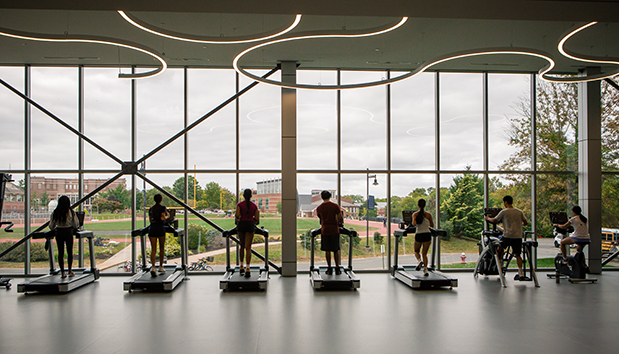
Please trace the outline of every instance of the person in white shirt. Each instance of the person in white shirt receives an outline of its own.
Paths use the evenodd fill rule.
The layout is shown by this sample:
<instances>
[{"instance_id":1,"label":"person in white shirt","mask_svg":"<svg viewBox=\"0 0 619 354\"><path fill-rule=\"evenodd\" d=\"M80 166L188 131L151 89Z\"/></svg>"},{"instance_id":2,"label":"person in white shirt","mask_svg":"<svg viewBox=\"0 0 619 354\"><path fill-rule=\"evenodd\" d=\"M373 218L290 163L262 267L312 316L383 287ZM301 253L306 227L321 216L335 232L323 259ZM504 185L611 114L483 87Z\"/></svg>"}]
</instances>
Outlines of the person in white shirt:
<instances>
[{"instance_id":1,"label":"person in white shirt","mask_svg":"<svg viewBox=\"0 0 619 354\"><path fill-rule=\"evenodd\" d=\"M419 199L418 204L419 210L412 214L413 221L413 225L416 226L414 249L415 256L418 261L418 264L416 268L419 272L423 266L424 270L424 276L428 276L428 261L427 256L431 243L431 236L430 227L434 227L434 223L431 214L425 211L426 201L423 199Z\"/></svg>"},{"instance_id":2,"label":"person in white shirt","mask_svg":"<svg viewBox=\"0 0 619 354\"><path fill-rule=\"evenodd\" d=\"M519 271L513 280L520 280L520 278L524 276L523 267L523 261L521 257L522 247L523 226L528 225L528 221L521 210L513 207L513 197L508 195L503 197L503 202L505 209L501 210L497 216L493 218L491 218L485 215L485 220L496 224L502 221L504 230L502 239L501 240L501 247L504 250L511 246L515 257L516 258Z\"/></svg>"},{"instance_id":3,"label":"person in white shirt","mask_svg":"<svg viewBox=\"0 0 619 354\"><path fill-rule=\"evenodd\" d=\"M566 246L573 244L578 243L578 252L582 251L582 244L590 242L590 236L588 230L587 223L587 219L582 213L582 209L578 206L574 206L571 210L574 216L566 223L562 225L554 224L552 225L564 229L565 229L571 225L574 227L574 232L568 237L564 238L561 242L561 251L565 263L566 261Z\"/></svg>"}]
</instances>

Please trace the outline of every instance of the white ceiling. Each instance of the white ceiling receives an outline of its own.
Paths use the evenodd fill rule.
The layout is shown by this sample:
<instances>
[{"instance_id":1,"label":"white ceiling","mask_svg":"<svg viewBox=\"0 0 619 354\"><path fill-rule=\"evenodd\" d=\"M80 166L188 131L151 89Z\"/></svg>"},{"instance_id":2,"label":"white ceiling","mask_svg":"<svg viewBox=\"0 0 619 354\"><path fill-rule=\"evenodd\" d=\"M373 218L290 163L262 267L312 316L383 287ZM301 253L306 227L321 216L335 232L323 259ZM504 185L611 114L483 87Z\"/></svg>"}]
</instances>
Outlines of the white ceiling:
<instances>
[{"instance_id":1,"label":"white ceiling","mask_svg":"<svg viewBox=\"0 0 619 354\"><path fill-rule=\"evenodd\" d=\"M270 45L249 53L240 61L241 66L249 68L268 68L283 60L297 60L302 68L387 69L398 71L414 70L424 63L462 51L487 50L491 48L519 48L544 53L557 62L553 73L576 73L582 67L600 65L564 58L557 49L558 42L568 31L593 19L603 21L577 34L566 43L566 48L581 55L608 58L619 58L619 23L616 15L619 11L619 1L539 1L535 0L503 1L403 1L389 0L378 2L340 1L241 1L237 2L149 1L148 11L137 1L123 2L123 9L132 10L130 14L151 26L191 36L207 36L225 39L240 36L258 36L292 24L296 13L303 14L300 24L282 38L293 37L305 32L324 33L353 33L397 22L403 14L411 16L402 27L382 35L360 38L325 38L293 41ZM114 2L84 2L56 1L50 5L45 1L23 1L0 5L0 31L9 33L26 32L39 36L104 37L147 48L162 55L169 66L210 67L231 67L234 56L259 42L246 44L213 44L193 43L160 37L132 26L116 12ZM112 45L85 43L51 43L0 36L0 65L84 65L101 66L158 65L152 57L137 51ZM523 55L481 55L464 59L451 60L435 66L430 70L525 72L536 72L546 65L545 60ZM602 64L602 71L616 70L616 65ZM35 9L52 5L55 9Z\"/></svg>"}]
</instances>

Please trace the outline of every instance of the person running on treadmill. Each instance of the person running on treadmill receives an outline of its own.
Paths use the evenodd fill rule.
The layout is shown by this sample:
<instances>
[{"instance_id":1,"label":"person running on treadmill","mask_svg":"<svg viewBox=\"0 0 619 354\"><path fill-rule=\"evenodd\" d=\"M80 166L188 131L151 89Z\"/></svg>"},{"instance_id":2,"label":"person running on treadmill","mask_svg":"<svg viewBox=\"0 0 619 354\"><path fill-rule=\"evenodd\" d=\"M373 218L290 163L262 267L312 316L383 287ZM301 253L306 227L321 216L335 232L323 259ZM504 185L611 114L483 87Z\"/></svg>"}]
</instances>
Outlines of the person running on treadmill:
<instances>
[{"instance_id":1,"label":"person running on treadmill","mask_svg":"<svg viewBox=\"0 0 619 354\"><path fill-rule=\"evenodd\" d=\"M64 245L66 244L68 268L68 274L70 277L75 275L72 270L73 256L73 229L77 229L79 226L79 221L76 214L70 206L70 199L64 195L59 197L57 206L51 215L49 227L51 230L56 229L56 239L58 250L58 261L61 272L61 278L66 278L64 267Z\"/></svg>"},{"instance_id":2,"label":"person running on treadmill","mask_svg":"<svg viewBox=\"0 0 619 354\"><path fill-rule=\"evenodd\" d=\"M241 248L240 253L240 274L245 276L247 278L251 277L250 269L251 253L251 248L254 236L255 225L259 224L259 211L257 205L251 201L252 194L252 190L246 188L243 193L244 201L238 203L236 209L235 220ZM243 267L244 257L246 261L246 268Z\"/></svg>"},{"instance_id":3,"label":"person running on treadmill","mask_svg":"<svg viewBox=\"0 0 619 354\"><path fill-rule=\"evenodd\" d=\"M165 270L163 266L164 262L165 247L166 235L164 226L164 222L169 216L169 214L166 207L161 204L162 200L162 195L157 193L154 197L155 205L149 209L150 226L149 233L149 238L151 245L151 276L157 276L157 272L155 270L156 261L157 241L159 241L159 273L165 273Z\"/></svg>"},{"instance_id":4,"label":"person running on treadmill","mask_svg":"<svg viewBox=\"0 0 619 354\"><path fill-rule=\"evenodd\" d=\"M424 270L424 276L428 276L428 261L427 256L431 243L431 236L430 227L434 227L434 223L431 214L425 211L426 201L423 199L419 199L418 204L419 210L412 214L413 224L416 228L414 247L415 256L418 262L416 269L418 272L423 266ZM421 255L419 254L421 249Z\"/></svg>"},{"instance_id":5,"label":"person running on treadmill","mask_svg":"<svg viewBox=\"0 0 619 354\"><path fill-rule=\"evenodd\" d=\"M518 273L514 278L514 280L520 280L521 277L524 277L523 266L523 261L521 257L522 248L523 226L528 225L528 221L521 210L513 207L513 197L508 195L503 197L503 202L505 209L501 210L497 216L493 218L491 218L486 215L484 217L485 220L495 224L501 222L503 223L504 231L501 241L501 248L505 251L510 245L517 261Z\"/></svg>"},{"instance_id":6,"label":"person running on treadmill","mask_svg":"<svg viewBox=\"0 0 619 354\"><path fill-rule=\"evenodd\" d=\"M588 231L587 223L587 219L582 213L582 209L578 206L574 206L571 210L574 216L570 219L564 225L554 224L552 225L564 229L565 229L571 225L574 227L574 232L570 236L563 239L560 246L563 258L563 262L567 264L566 247L572 244L579 243L590 242L590 235Z\"/></svg>"},{"instance_id":7,"label":"person running on treadmill","mask_svg":"<svg viewBox=\"0 0 619 354\"><path fill-rule=\"evenodd\" d=\"M321 225L321 250L325 251L325 255L328 267L326 272L327 276L333 274L333 270L331 266L331 252L333 252L336 267L334 272L338 275L341 274L340 265L340 251L339 226L343 224L343 218L342 211L338 204L331 202L330 199L332 195L329 191L323 190L321 193L321 198L323 199L323 203L316 209Z\"/></svg>"}]
</instances>

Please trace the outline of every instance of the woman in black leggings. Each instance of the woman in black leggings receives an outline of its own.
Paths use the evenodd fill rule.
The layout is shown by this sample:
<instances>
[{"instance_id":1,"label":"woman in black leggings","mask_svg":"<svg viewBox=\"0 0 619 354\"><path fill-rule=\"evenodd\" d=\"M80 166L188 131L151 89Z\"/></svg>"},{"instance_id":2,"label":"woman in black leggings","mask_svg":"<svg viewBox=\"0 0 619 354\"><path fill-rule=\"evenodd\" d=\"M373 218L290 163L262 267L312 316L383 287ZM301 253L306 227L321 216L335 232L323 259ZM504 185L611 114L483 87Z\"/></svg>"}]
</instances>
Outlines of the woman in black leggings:
<instances>
[{"instance_id":1,"label":"woman in black leggings","mask_svg":"<svg viewBox=\"0 0 619 354\"><path fill-rule=\"evenodd\" d=\"M58 203L56 208L51 215L49 226L51 230L56 229L56 240L58 248L58 261L61 272L61 277L66 278L64 267L64 246L66 243L68 267L68 276L75 276L72 270L73 256L73 229L79 228L79 222L76 213L70 208L70 201L68 197L63 195L58 199Z\"/></svg>"}]
</instances>

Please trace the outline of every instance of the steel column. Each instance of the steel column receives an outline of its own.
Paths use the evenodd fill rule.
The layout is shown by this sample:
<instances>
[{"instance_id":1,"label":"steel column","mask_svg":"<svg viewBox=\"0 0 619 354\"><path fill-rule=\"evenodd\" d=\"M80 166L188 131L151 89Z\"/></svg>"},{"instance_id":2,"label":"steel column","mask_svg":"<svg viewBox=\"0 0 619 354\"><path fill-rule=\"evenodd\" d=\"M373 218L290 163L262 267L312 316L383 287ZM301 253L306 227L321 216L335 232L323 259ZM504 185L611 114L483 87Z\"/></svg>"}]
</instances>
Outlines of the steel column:
<instances>
[{"instance_id":1,"label":"steel column","mask_svg":"<svg viewBox=\"0 0 619 354\"><path fill-rule=\"evenodd\" d=\"M281 88L281 151L282 155L281 160L282 182L282 276L296 276L297 272L297 246L296 242L297 224L296 222L297 206L297 99L296 89ZM294 61L285 61L281 63L281 79L283 83L296 83L296 71L297 63Z\"/></svg>"},{"instance_id":2,"label":"steel column","mask_svg":"<svg viewBox=\"0 0 619 354\"><path fill-rule=\"evenodd\" d=\"M589 267L592 274L601 274L601 244L602 210L601 137L601 86L599 81L578 83L578 173L579 204L582 208L583 212L588 218L588 225L591 241L588 249L589 259ZM580 75L592 75L600 73L600 67L588 67Z\"/></svg>"},{"instance_id":3,"label":"steel column","mask_svg":"<svg viewBox=\"0 0 619 354\"><path fill-rule=\"evenodd\" d=\"M24 200L24 234L30 234L31 214L30 216L31 204L31 176L30 172L31 168L31 129L32 125L31 120L31 106L28 101L24 101L24 134L24 160L24 185L25 189ZM24 89L25 93L28 97L32 95L31 84L31 69L30 65L26 65L24 69ZM24 245L25 263L25 267L24 271L25 275L31 274L31 261L30 252L31 254L30 240L27 240Z\"/></svg>"}]
</instances>

